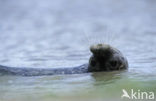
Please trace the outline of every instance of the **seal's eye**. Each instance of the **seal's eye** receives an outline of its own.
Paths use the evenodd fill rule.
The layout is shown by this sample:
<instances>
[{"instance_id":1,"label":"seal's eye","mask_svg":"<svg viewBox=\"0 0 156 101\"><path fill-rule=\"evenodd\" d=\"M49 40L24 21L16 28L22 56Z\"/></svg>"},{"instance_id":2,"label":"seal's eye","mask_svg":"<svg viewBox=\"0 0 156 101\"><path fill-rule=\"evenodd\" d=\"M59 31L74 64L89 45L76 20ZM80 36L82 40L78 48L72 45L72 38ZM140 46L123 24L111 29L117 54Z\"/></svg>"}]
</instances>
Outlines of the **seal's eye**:
<instances>
[{"instance_id":1,"label":"seal's eye","mask_svg":"<svg viewBox=\"0 0 156 101\"><path fill-rule=\"evenodd\" d=\"M91 64L93 67L96 66L96 61L95 60L91 60Z\"/></svg>"},{"instance_id":2,"label":"seal's eye","mask_svg":"<svg viewBox=\"0 0 156 101\"><path fill-rule=\"evenodd\" d=\"M117 66L117 63L119 63L115 60L111 61L110 62L111 66L113 67Z\"/></svg>"}]
</instances>

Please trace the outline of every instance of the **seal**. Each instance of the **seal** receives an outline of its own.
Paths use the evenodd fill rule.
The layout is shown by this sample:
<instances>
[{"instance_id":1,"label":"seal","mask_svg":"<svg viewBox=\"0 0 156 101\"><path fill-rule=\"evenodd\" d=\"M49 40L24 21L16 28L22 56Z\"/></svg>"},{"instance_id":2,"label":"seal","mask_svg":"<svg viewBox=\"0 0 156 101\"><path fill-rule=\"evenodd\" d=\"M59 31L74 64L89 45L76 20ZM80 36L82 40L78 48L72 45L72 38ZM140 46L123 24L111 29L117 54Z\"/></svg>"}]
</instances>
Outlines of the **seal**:
<instances>
[{"instance_id":1,"label":"seal","mask_svg":"<svg viewBox=\"0 0 156 101\"><path fill-rule=\"evenodd\" d=\"M91 53L92 51L92 56L90 57L89 62L90 63L86 64L80 66L68 68L36 68L18 67L9 67L0 65L0 73L3 74L19 75L26 76L34 76L47 75L64 74L76 74L92 72L112 71L119 70L128 69L128 64L127 59L123 56L121 52L115 48L107 44L95 44L97 45L92 45L90 48Z\"/></svg>"},{"instance_id":2,"label":"seal","mask_svg":"<svg viewBox=\"0 0 156 101\"><path fill-rule=\"evenodd\" d=\"M111 45L105 44L99 44L95 45L92 45L90 48L90 50L93 54L90 59L89 62L88 71L91 72L107 71L120 70L122 70L128 68L128 64L127 60L120 51L115 48L110 46Z\"/></svg>"}]
</instances>

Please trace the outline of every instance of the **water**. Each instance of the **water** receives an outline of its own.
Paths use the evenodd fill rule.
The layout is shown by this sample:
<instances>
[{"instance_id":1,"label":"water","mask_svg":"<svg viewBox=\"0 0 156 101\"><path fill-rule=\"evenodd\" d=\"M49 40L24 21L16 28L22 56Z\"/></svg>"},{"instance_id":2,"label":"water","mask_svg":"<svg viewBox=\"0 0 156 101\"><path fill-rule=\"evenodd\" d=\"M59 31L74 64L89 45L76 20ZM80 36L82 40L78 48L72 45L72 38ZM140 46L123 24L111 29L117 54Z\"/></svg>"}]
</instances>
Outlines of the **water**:
<instances>
[{"instance_id":1,"label":"water","mask_svg":"<svg viewBox=\"0 0 156 101\"><path fill-rule=\"evenodd\" d=\"M41 0L27 0L23 1L17 0L0 0L0 63L1 65L17 67L29 67L56 68L78 66L88 62L88 60L91 54L89 51L89 46L94 43L108 43L122 51L123 54L127 57L129 64L129 70L120 72L98 73L77 74L69 75L39 76L35 77L7 76L0 76L0 101L54 101L77 101L81 100L90 101L112 101L117 100L121 101L122 89L131 90L131 89L145 91L152 91L156 93L156 53L155 55L156 43L156 18L156 1L154 0L84 0Z\"/></svg>"}]
</instances>

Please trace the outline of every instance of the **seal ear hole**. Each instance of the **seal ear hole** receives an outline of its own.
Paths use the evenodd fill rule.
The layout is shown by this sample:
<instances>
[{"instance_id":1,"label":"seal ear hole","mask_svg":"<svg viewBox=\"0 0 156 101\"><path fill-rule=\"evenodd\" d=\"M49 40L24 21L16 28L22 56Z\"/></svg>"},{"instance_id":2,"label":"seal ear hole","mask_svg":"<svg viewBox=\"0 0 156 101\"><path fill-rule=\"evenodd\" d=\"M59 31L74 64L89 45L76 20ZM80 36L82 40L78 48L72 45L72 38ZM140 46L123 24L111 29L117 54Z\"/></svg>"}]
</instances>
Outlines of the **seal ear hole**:
<instances>
[{"instance_id":1,"label":"seal ear hole","mask_svg":"<svg viewBox=\"0 0 156 101\"><path fill-rule=\"evenodd\" d=\"M115 67L116 65L117 67L118 62L114 60L115 61L110 61L111 66Z\"/></svg>"}]
</instances>

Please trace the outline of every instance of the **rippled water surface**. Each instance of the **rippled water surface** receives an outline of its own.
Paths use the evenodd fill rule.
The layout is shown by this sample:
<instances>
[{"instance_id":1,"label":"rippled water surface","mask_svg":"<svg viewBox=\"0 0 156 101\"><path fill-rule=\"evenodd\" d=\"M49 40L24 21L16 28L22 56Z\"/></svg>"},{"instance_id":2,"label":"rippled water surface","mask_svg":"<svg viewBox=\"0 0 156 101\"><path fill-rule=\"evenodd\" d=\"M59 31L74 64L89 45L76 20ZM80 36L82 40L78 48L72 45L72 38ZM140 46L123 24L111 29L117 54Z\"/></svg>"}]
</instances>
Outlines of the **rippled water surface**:
<instances>
[{"instance_id":1,"label":"rippled water surface","mask_svg":"<svg viewBox=\"0 0 156 101\"><path fill-rule=\"evenodd\" d=\"M122 89L126 89L128 92L131 89L145 91L151 91L156 93L156 26L156 0L23 0L0 0L0 65L15 67L56 68L77 66L88 62L88 60L91 54L89 51L89 45L96 43L108 43L122 51L123 54L127 57L129 64L129 68L127 71L117 72L108 72L81 74L65 75L43 76L30 77L14 76L5 75L0 77L0 101L75 101L83 100L88 101L121 101Z\"/></svg>"}]
</instances>

